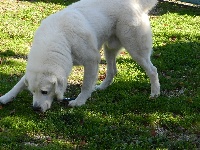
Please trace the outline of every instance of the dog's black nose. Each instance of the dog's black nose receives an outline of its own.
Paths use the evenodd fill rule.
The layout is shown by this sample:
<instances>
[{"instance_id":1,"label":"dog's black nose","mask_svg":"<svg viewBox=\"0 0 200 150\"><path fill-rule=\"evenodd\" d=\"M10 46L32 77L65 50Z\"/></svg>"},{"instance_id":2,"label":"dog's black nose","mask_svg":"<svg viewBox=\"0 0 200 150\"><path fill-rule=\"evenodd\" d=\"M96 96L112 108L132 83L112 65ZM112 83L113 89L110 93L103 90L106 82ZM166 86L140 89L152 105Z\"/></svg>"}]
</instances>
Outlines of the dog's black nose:
<instances>
[{"instance_id":1,"label":"dog's black nose","mask_svg":"<svg viewBox=\"0 0 200 150\"><path fill-rule=\"evenodd\" d=\"M37 107L33 106L33 110L39 112L41 111L41 107Z\"/></svg>"}]
</instances>

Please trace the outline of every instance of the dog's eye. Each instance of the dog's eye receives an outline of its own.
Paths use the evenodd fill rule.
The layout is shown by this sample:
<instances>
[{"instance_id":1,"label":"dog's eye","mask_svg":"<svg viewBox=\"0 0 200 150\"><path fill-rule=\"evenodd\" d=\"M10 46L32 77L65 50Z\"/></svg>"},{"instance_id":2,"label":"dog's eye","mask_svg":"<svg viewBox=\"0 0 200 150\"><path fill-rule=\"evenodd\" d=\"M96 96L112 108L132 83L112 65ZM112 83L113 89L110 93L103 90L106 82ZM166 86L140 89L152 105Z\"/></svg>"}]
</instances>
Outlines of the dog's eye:
<instances>
[{"instance_id":1,"label":"dog's eye","mask_svg":"<svg viewBox=\"0 0 200 150\"><path fill-rule=\"evenodd\" d=\"M49 92L41 90L41 93L45 95Z\"/></svg>"}]
</instances>

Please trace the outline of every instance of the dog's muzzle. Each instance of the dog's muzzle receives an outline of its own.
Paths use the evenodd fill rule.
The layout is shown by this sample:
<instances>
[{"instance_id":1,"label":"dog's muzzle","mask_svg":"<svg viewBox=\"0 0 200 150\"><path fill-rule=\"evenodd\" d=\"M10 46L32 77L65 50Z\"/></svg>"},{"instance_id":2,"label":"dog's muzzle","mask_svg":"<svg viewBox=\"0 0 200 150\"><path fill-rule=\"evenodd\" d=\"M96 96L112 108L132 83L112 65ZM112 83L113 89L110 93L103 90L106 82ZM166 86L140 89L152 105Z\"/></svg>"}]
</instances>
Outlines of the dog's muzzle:
<instances>
[{"instance_id":1,"label":"dog's muzzle","mask_svg":"<svg viewBox=\"0 0 200 150\"><path fill-rule=\"evenodd\" d=\"M34 111L38 112L42 112L42 111L41 107L35 106L32 107Z\"/></svg>"}]
</instances>

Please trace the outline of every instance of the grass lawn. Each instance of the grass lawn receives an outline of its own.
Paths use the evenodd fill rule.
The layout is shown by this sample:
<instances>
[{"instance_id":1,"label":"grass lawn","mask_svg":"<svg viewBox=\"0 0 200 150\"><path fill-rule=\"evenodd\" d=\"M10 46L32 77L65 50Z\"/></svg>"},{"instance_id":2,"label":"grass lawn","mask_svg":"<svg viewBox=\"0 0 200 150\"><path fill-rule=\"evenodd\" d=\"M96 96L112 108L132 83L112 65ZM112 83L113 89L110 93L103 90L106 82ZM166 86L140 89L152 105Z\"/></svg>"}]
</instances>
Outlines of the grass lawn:
<instances>
[{"instance_id":1,"label":"grass lawn","mask_svg":"<svg viewBox=\"0 0 200 150\"><path fill-rule=\"evenodd\" d=\"M71 149L157 149L169 149L174 150L181 149L200 149L200 25L200 8L173 3L163 2L159 3L157 7L153 12L151 16L151 22L154 35L154 52L152 55L152 60L154 64L158 69L161 86L161 96L156 99L149 99L150 89L150 85L149 80L142 69L135 63L125 51L121 52L117 60L117 65L119 72L115 78L114 83L105 90L94 92L86 105L78 108L68 108L65 104L61 104L55 101L51 109L44 114L37 114L31 109L32 101L32 97L28 91L21 92L15 100L7 105L0 106L0 150L26 149L30 150ZM0 0L0 95L4 94L11 89L24 74L28 53L30 48L34 33L43 18L63 8L73 2L73 0L32 0L28 1L14 0ZM69 79L69 84L65 97L76 97L80 91L80 87L82 83L83 67L74 67ZM105 76L106 66L104 62L100 66L98 84Z\"/></svg>"}]
</instances>

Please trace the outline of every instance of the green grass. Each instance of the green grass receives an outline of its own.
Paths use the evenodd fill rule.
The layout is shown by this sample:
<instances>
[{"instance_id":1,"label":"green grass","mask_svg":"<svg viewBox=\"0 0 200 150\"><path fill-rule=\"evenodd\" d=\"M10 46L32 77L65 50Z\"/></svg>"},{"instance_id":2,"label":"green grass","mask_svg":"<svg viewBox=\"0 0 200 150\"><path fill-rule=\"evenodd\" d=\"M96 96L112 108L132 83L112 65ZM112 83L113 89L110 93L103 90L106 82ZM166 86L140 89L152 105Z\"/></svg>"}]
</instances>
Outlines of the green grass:
<instances>
[{"instance_id":1,"label":"green grass","mask_svg":"<svg viewBox=\"0 0 200 150\"><path fill-rule=\"evenodd\" d=\"M23 149L35 150L64 149L181 149L200 149L200 31L199 27L200 21L200 13L199 8L165 2L160 2L151 18L151 22L154 35L154 52L152 55L152 61L158 69L161 85L161 96L154 100L149 100L150 88L149 80L142 69L130 59L130 56L125 52L120 53L117 60L117 64L119 72L115 78L114 83L104 91L100 91L94 92L86 105L78 108L69 108L62 104L54 102L51 109L44 114L37 114L31 108L32 102L32 98L28 91L23 91L12 103L0 107L0 150ZM39 25L41 20L50 14L61 9L74 1L45 0L17 1L2 0L0 3L0 72L0 94L2 95L13 87L24 73L26 64L27 57L31 44L34 32ZM67 88L66 97L74 97L78 95L82 81L82 67L75 67L69 79L69 87ZM105 75L105 64L101 64L99 74L99 84Z\"/></svg>"}]
</instances>

